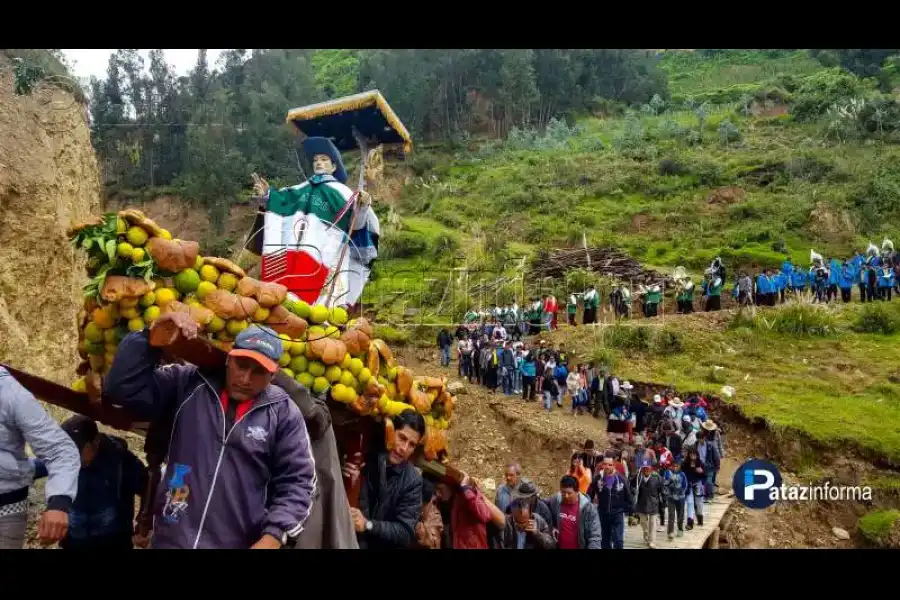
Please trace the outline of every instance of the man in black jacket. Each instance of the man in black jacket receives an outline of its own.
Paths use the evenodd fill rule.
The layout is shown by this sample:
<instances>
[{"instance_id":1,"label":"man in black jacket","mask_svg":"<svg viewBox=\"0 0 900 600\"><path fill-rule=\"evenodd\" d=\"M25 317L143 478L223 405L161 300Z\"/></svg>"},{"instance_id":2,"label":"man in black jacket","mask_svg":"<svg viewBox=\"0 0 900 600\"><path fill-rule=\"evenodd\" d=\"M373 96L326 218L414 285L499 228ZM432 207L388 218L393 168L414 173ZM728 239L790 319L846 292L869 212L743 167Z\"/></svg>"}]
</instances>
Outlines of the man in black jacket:
<instances>
[{"instance_id":1,"label":"man in black jacket","mask_svg":"<svg viewBox=\"0 0 900 600\"><path fill-rule=\"evenodd\" d=\"M379 453L362 465L363 471L351 462L345 464L343 471L352 484L362 475L363 479L360 491L359 508L349 508L359 542L360 549L380 549L409 548L415 539L415 527L419 519L422 507L422 477L409 460L425 433L425 420L419 413L410 409L393 418L394 434L392 448L385 452Z\"/></svg>"},{"instance_id":2,"label":"man in black jacket","mask_svg":"<svg viewBox=\"0 0 900 600\"><path fill-rule=\"evenodd\" d=\"M633 507L633 496L627 481L622 475L617 472L614 460L610 457L605 457L602 464L603 472L592 480L588 495L597 506L600 519L601 531L601 543L602 549L622 549L624 544L625 514L631 514Z\"/></svg>"},{"instance_id":3,"label":"man in black jacket","mask_svg":"<svg viewBox=\"0 0 900 600\"><path fill-rule=\"evenodd\" d=\"M506 517L506 524L502 534L501 548L506 549L554 549L556 545L550 525L540 515L532 513L531 503L526 499L516 499L510 506L510 513Z\"/></svg>"},{"instance_id":4,"label":"man in black jacket","mask_svg":"<svg viewBox=\"0 0 900 600\"><path fill-rule=\"evenodd\" d=\"M70 514L70 523L66 536L60 542L61 547L67 549L103 549L118 550L133 549L134 496L144 496L148 477L146 467L128 448L124 439L100 433L95 422L88 417L76 415L63 422L62 428L74 442L81 455L81 468L78 481L78 492Z\"/></svg>"},{"instance_id":5,"label":"man in black jacket","mask_svg":"<svg viewBox=\"0 0 900 600\"><path fill-rule=\"evenodd\" d=\"M506 514L511 514L511 504L515 501L519 501L528 503L531 514L537 515L543 518L549 524L552 520L552 516L548 504L544 500L539 497L539 492L536 486L531 480L523 478L512 492L510 506L507 507Z\"/></svg>"},{"instance_id":6,"label":"man in black jacket","mask_svg":"<svg viewBox=\"0 0 900 600\"><path fill-rule=\"evenodd\" d=\"M439 333L437 339L437 343L440 351L441 365L448 368L450 364L450 353L453 343L453 339L452 337L446 328L442 328Z\"/></svg>"},{"instance_id":7,"label":"man in black jacket","mask_svg":"<svg viewBox=\"0 0 900 600\"><path fill-rule=\"evenodd\" d=\"M663 490L662 481L658 474L653 470L654 464L648 459L644 459L640 464L640 470L635 477L635 493L636 499L634 511L639 517L643 532L644 539L650 549L656 548L655 538L660 501L663 499Z\"/></svg>"}]
</instances>

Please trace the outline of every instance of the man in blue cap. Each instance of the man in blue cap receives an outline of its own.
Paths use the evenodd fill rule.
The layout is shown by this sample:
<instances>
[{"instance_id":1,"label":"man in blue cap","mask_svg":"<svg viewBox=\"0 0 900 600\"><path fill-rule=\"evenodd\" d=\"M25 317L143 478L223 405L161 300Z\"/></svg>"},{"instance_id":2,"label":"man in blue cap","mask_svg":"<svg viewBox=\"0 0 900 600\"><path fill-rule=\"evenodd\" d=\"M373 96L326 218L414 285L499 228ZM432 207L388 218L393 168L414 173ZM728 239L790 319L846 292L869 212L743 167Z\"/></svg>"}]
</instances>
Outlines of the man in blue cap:
<instances>
[{"instance_id":1,"label":"man in blue cap","mask_svg":"<svg viewBox=\"0 0 900 600\"><path fill-rule=\"evenodd\" d=\"M306 425L299 409L284 390L272 384L284 346L275 332L268 328L252 324L237 336L224 368L217 372L202 371L193 365L158 365L163 350L149 345L149 329L126 335L106 378L104 402L122 406L138 419L167 421L171 430L164 483L155 503L152 548L233 548L278 549L300 534L310 513L316 488L316 472ZM172 321L187 340L197 337L198 326L187 314L171 312L158 317L151 328Z\"/></svg>"}]
</instances>

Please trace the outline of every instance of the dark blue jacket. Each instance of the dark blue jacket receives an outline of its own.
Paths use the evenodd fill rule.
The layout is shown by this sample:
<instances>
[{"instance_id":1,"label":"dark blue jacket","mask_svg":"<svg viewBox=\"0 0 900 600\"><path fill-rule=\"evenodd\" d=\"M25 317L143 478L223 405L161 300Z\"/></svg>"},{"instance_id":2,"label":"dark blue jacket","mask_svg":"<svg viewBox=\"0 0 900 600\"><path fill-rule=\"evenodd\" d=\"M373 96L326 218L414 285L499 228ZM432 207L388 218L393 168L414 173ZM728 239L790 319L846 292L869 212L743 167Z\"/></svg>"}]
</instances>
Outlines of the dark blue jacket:
<instances>
[{"instance_id":1,"label":"dark blue jacket","mask_svg":"<svg viewBox=\"0 0 900 600\"><path fill-rule=\"evenodd\" d=\"M100 434L100 441L98 453L90 464L81 468L78 481L78 492L69 516L68 533L59 545L64 548L75 548L107 545L130 549L133 530L134 510L134 498L145 493L148 472L142 462L129 450L124 439Z\"/></svg>"},{"instance_id":2,"label":"dark blue jacket","mask_svg":"<svg viewBox=\"0 0 900 600\"><path fill-rule=\"evenodd\" d=\"M631 514L633 510L633 495L626 479L618 471L615 475L615 481L611 489L607 489L604 484L605 475L601 474L595 476L588 491L588 495L597 505L598 513L602 516L614 515L624 513Z\"/></svg>"},{"instance_id":3,"label":"dark blue jacket","mask_svg":"<svg viewBox=\"0 0 900 600\"><path fill-rule=\"evenodd\" d=\"M148 330L129 334L122 341L105 382L105 402L121 405L138 419L169 418L172 423L166 467L155 503L155 522L151 545L156 548L249 548L266 533L285 543L288 537L297 537L309 515L316 487L316 471L306 427L300 411L284 390L272 383L252 401L249 410L228 429L220 396L224 386L224 373L202 372L193 365L158 365L162 351L149 345Z\"/></svg>"}]
</instances>

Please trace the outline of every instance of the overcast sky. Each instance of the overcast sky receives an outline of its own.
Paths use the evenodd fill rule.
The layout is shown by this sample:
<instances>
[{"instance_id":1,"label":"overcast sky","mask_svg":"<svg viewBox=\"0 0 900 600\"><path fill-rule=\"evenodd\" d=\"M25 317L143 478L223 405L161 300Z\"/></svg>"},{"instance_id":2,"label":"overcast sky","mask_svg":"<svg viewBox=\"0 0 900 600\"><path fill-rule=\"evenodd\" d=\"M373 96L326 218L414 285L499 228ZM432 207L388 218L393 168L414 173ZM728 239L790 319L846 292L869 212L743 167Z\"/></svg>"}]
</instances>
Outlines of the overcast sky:
<instances>
[{"instance_id":1,"label":"overcast sky","mask_svg":"<svg viewBox=\"0 0 900 600\"><path fill-rule=\"evenodd\" d=\"M92 75L101 78L105 78L110 54L114 53L117 49L63 49L62 51L72 65L76 76L88 80ZM173 67L176 75L186 74L195 64L197 57L198 49L164 49L166 62ZM214 67L223 49L208 49L207 55L210 68ZM148 49L141 49L140 52L144 59L145 66L149 67Z\"/></svg>"}]
</instances>

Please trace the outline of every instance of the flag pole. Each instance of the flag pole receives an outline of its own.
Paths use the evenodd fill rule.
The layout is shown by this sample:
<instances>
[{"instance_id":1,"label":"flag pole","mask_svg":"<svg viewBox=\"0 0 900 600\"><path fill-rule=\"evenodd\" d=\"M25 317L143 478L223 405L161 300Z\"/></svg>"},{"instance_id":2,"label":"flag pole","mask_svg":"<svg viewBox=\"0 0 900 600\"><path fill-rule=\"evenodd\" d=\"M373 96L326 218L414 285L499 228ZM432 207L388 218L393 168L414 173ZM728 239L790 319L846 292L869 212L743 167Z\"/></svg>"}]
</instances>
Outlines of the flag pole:
<instances>
[{"instance_id":1,"label":"flag pole","mask_svg":"<svg viewBox=\"0 0 900 600\"><path fill-rule=\"evenodd\" d=\"M338 270L344 262L345 257L351 241L352 227L355 222L359 204L359 196L364 190L366 181L365 176L366 167L368 159L368 151L366 141L354 125L352 131L354 137L359 145L361 156L360 170L357 190L351 198L353 205L350 223L350 230L348 231L342 244L342 248L339 260L336 266ZM337 269L333 276L329 292L325 304L329 305L333 297L339 272Z\"/></svg>"}]
</instances>

